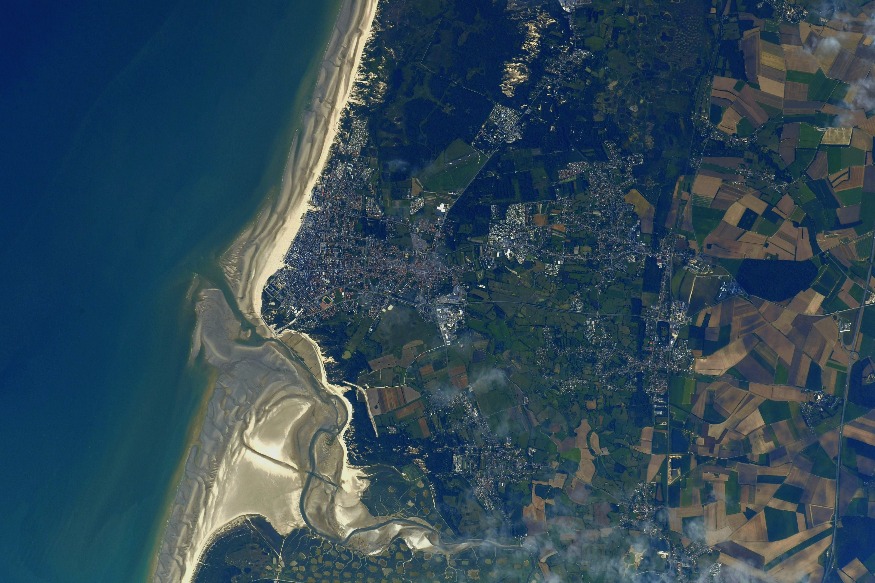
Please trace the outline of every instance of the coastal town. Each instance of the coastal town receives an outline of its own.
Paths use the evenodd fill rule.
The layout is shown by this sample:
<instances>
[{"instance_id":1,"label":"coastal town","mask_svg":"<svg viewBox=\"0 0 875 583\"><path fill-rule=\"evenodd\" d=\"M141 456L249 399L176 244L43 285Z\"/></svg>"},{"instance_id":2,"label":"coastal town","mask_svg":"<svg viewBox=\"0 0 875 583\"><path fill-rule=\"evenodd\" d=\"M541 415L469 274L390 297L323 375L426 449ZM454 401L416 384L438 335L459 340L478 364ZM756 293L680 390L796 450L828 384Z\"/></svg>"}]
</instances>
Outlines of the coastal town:
<instances>
[{"instance_id":1,"label":"coastal town","mask_svg":"<svg viewBox=\"0 0 875 583\"><path fill-rule=\"evenodd\" d=\"M871 173L874 125L865 102L875 59L868 27L875 7L826 17L786 2L679 2L663 5L575 1L445 2L386 2L377 18L378 41L368 46L359 82L284 265L263 288L262 316L275 331L306 331L324 349L330 382L343 387L354 411L347 443L352 464L375 469L362 500L375 515L392 515L430 525L439 536L434 553L417 553L396 542L376 563L333 540L305 539L319 548L313 578L388 579L500 580L512 564L516 580L631 580L644 573L678 581L867 579L875 570L871 549L856 539L875 523L875 399L875 317L869 313L875 207L875 173ZM309 554L259 571L298 573ZM259 528L238 533L255 556ZM231 543L215 556L241 551Z\"/></svg>"}]
</instances>

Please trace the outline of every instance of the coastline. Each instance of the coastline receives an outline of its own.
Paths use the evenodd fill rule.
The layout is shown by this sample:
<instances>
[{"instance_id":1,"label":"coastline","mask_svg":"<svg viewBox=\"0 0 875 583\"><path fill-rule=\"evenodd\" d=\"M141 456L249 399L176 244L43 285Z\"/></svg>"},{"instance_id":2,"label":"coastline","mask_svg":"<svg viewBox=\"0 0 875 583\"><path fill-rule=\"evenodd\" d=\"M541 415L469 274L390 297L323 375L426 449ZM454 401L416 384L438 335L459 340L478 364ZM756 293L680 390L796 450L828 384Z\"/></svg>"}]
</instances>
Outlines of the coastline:
<instances>
[{"instance_id":1,"label":"coastline","mask_svg":"<svg viewBox=\"0 0 875 583\"><path fill-rule=\"evenodd\" d=\"M359 471L349 466L343 434L347 431L352 412L340 389L328 384L320 348L307 334L293 333L307 345L293 349L279 339L261 317L262 290L270 276L283 267L283 260L303 222L313 188L329 158L341 117L354 86L366 43L370 38L378 0L344 0L323 56L310 102L292 142L279 190L266 203L221 258L219 263L239 311L267 342L260 351L239 348L235 342L244 338L216 297L217 290L202 291L198 303L198 323L192 339L192 357L198 356L221 372L218 379L213 375L186 454L177 473L180 477L152 560L151 580L165 582L192 581L200 555L223 530L249 513L264 515L280 533L311 525L304 513L306 498L315 497L334 506L325 512L320 530L341 538L360 527L372 527L370 514L363 512L358 497L367 484ZM339 475L333 476L342 487L339 492L309 494L301 474L314 471L304 459L313 439L326 430L301 421L302 414L273 416L272 411L285 408L307 410L307 416L335 418L338 448L332 456L339 462ZM262 387L262 378L221 378L222 367L242 363L259 365L278 360L303 383L300 387ZM250 447L246 437L262 438L268 427L297 435L296 447L285 447L267 440ZM282 480L286 488L241 494L240 484L250 484L267 475L271 482ZM302 378L311 374L322 390L314 390ZM278 344L294 355L292 359L279 357Z\"/></svg>"},{"instance_id":2,"label":"coastline","mask_svg":"<svg viewBox=\"0 0 875 583\"><path fill-rule=\"evenodd\" d=\"M290 150L279 191L241 233L221 259L221 265L239 308L244 315L264 338L274 337L273 331L261 318L262 292L269 278L284 266L284 258L300 229L309 206L311 193L329 157L337 132L340 119L355 84L364 49L371 36L378 0L344 0L323 58L312 95L310 107L305 113Z\"/></svg>"},{"instance_id":3,"label":"coastline","mask_svg":"<svg viewBox=\"0 0 875 583\"><path fill-rule=\"evenodd\" d=\"M340 395L342 389L325 382L319 348L305 335L294 334L298 342L297 351L275 338L253 342L221 290L210 288L199 292L194 344L200 347L198 358L218 374L196 445L191 448L156 562L154 580L163 583L190 583L197 573L200 557L219 536L251 515L263 516L282 537L299 528L308 528L327 539L349 545L365 553L380 552L393 538L402 537L411 548L422 549L434 546L436 531L425 523L374 516L361 501L361 493L369 484L361 469L350 466L344 436L350 425L351 404ZM279 551L275 560L283 562Z\"/></svg>"}]
</instances>

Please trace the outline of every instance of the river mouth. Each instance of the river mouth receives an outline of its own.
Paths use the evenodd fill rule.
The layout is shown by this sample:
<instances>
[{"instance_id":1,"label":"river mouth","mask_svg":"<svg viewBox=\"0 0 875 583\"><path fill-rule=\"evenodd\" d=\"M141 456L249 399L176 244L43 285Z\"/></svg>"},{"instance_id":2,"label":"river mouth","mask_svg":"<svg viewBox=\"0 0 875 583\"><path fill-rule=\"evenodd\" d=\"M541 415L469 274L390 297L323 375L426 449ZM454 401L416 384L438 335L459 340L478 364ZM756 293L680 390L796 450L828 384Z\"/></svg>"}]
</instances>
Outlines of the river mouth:
<instances>
[{"instance_id":1,"label":"river mouth","mask_svg":"<svg viewBox=\"0 0 875 583\"><path fill-rule=\"evenodd\" d=\"M434 530L417 521L373 517L360 498L368 483L362 471L349 465L344 437L353 410L340 390L327 383L317 346L302 336L293 340L298 353L277 338L262 339L229 304L226 294L215 288L205 288L196 293L197 321L192 349L193 364L204 369L214 382L196 443L190 451L159 555L156 573L156 581L195 581L200 556L221 536L252 516L262 516L282 538L303 527L325 538L369 553L383 550L394 538L402 537L410 548L431 547ZM299 353L316 365L315 370L305 365ZM305 350L315 352L315 362Z\"/></svg>"},{"instance_id":2,"label":"river mouth","mask_svg":"<svg viewBox=\"0 0 875 583\"><path fill-rule=\"evenodd\" d=\"M162 0L147 3L124 0L109 3L77 2L49 6L27 1L3 13L7 27L2 96L3 188L2 249L4 341L0 341L0 390L3 394L3 461L10 477L0 489L0 505L8 523L0 535L3 581L127 582L148 580L154 554L209 379L196 367L185 369L195 322L193 304L186 299L194 272L219 281L209 270L242 227L250 221L283 170L291 136L309 96L324 46L334 25L339 0L254 3L226 1Z\"/></svg>"},{"instance_id":3,"label":"river mouth","mask_svg":"<svg viewBox=\"0 0 875 583\"><path fill-rule=\"evenodd\" d=\"M318 347L307 336L292 333L283 340L261 338L240 313L231 309L226 292L210 287L196 291L197 322L192 343L192 363L214 381L196 442L189 453L158 557L155 577L156 581L195 581L200 556L218 539L253 516L261 516L282 538L303 527L333 542L345 544L366 553L380 552L398 537L411 548L429 548L437 542L434 529L420 521L373 516L360 497L369 484L362 470L349 465L344 437L352 414L352 406L343 396L343 390L328 383Z\"/></svg>"},{"instance_id":4,"label":"river mouth","mask_svg":"<svg viewBox=\"0 0 875 583\"><path fill-rule=\"evenodd\" d=\"M204 285L195 292L197 320L191 350L193 366L203 368L214 383L193 444L190 449L156 561L153 580L164 583L195 581L203 553L254 515L262 517L281 538L303 527L328 541L368 554L383 552L394 540L403 540L409 549L441 548L436 530L420 518L373 514L361 498L370 483L363 470L349 464L345 441L353 406L342 396L344 390L328 382L319 346L306 334L270 329L262 318L261 301L266 280L284 265L284 257L301 227L314 186L329 156L375 18L377 1L344 1L317 76L311 107L303 116L287 159L282 182L220 259L219 288Z\"/></svg>"}]
</instances>

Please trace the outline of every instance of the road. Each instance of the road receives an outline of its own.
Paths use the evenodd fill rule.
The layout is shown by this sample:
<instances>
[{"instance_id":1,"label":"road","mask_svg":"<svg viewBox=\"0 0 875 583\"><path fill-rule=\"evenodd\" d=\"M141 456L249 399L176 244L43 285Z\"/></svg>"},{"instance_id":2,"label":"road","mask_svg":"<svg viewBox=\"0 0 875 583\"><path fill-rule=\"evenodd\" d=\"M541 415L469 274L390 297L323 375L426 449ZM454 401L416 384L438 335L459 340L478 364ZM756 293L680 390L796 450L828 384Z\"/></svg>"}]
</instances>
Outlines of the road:
<instances>
[{"instance_id":1,"label":"road","mask_svg":"<svg viewBox=\"0 0 875 583\"><path fill-rule=\"evenodd\" d=\"M825 565L822 581L827 581L835 566L836 537L838 528L840 497L841 464L843 440L843 434L849 390L852 377L849 370L847 376L844 390L841 417L839 427L838 453L836 460L836 477L832 540L827 561ZM869 286L875 261L875 235L873 235L866 281L863 298L857 313L850 343L846 344L842 341L843 346L850 351L850 365L860 356L856 352L856 346L860 333L864 312L870 291Z\"/></svg>"}]
</instances>

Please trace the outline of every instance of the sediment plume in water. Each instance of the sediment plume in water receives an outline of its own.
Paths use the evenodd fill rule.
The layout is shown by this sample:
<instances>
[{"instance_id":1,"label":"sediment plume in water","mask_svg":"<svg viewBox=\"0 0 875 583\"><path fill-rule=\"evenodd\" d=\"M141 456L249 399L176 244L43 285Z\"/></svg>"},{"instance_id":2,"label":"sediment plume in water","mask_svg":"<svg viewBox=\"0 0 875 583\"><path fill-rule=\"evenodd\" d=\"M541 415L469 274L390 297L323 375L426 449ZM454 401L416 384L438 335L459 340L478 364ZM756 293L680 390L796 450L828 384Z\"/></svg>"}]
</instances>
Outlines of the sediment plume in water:
<instances>
[{"instance_id":1,"label":"sediment plume in water","mask_svg":"<svg viewBox=\"0 0 875 583\"><path fill-rule=\"evenodd\" d=\"M286 535L296 528L307 527L324 536L369 553L384 549L394 537L401 536L412 548L428 548L436 541L436 534L427 524L371 515L359 498L367 483L360 471L349 466L343 437L352 411L347 400L316 371L308 369L300 358L278 339L264 339L247 334L220 290L207 288L199 293L194 350L200 365L210 368L216 379L197 443L191 450L159 554L154 581L167 582L192 582L200 556L214 538L249 515L263 515L279 534Z\"/></svg>"},{"instance_id":2,"label":"sediment plume in water","mask_svg":"<svg viewBox=\"0 0 875 583\"><path fill-rule=\"evenodd\" d=\"M319 72L311 106L305 114L293 144L279 190L223 256L221 265L237 314L219 289L200 290L197 302L197 327L193 340L193 355L215 380L197 437L190 449L155 561L153 581L164 583L189 583L195 576L199 558L214 539L249 515L263 515L282 536L301 526L367 553L378 552L399 536L413 549L430 548L437 544L437 534L430 526L415 521L372 516L360 500L367 483L361 471L349 465L343 437L353 410L340 389L328 384L319 348L307 335L286 331L281 340L261 318L261 296L268 278L283 266L283 259L297 234L314 185L327 160L342 111L346 105L376 12L377 0L346 0L343 4Z\"/></svg>"}]
</instances>

